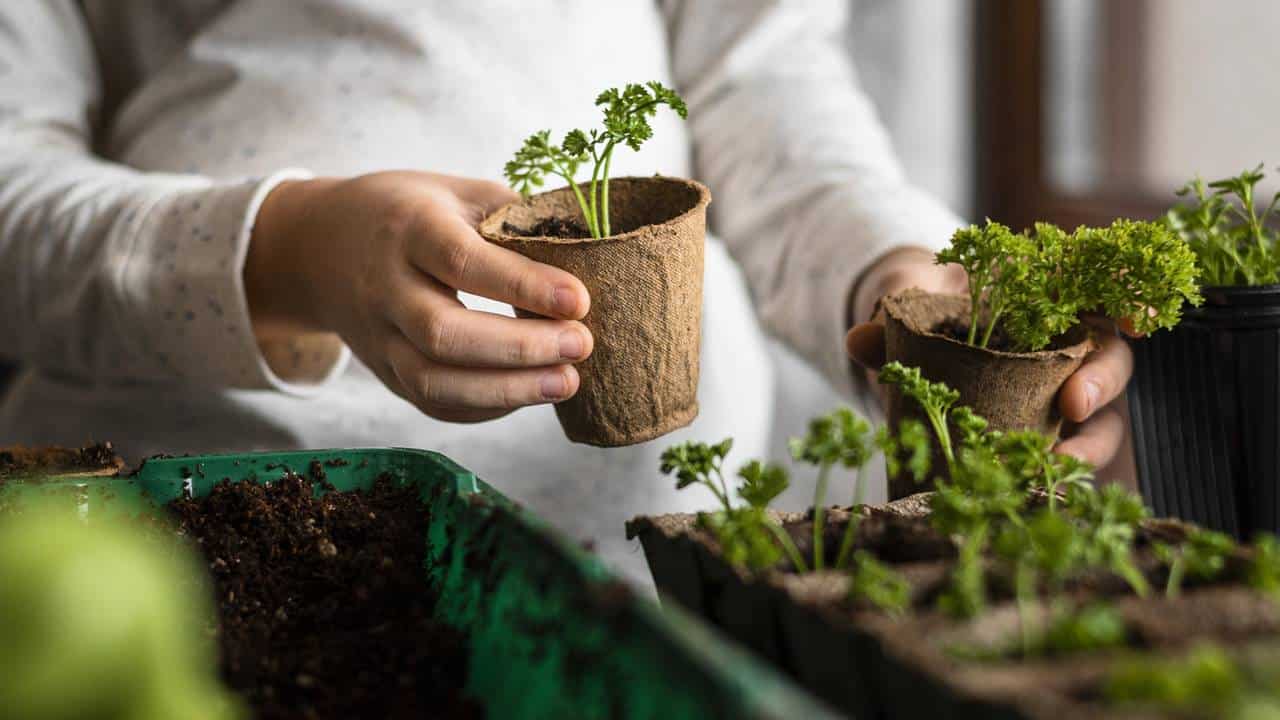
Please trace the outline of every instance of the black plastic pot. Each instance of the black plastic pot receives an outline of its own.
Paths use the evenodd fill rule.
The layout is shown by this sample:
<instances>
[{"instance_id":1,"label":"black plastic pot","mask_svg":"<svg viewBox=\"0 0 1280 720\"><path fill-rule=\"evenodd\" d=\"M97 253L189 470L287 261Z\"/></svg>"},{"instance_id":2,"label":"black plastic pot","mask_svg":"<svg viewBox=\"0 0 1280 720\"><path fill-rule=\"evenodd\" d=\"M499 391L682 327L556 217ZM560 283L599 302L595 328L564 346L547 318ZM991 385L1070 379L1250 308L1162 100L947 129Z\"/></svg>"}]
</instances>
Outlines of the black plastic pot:
<instances>
[{"instance_id":1,"label":"black plastic pot","mask_svg":"<svg viewBox=\"0 0 1280 720\"><path fill-rule=\"evenodd\" d=\"M1200 308L1187 307L1179 326L1132 342L1136 367L1128 389L1139 483L1144 497L1158 516L1174 516L1245 538L1260 530L1280 531L1280 348L1280 284L1255 287L1214 287L1201 289L1206 301Z\"/></svg>"}]
</instances>

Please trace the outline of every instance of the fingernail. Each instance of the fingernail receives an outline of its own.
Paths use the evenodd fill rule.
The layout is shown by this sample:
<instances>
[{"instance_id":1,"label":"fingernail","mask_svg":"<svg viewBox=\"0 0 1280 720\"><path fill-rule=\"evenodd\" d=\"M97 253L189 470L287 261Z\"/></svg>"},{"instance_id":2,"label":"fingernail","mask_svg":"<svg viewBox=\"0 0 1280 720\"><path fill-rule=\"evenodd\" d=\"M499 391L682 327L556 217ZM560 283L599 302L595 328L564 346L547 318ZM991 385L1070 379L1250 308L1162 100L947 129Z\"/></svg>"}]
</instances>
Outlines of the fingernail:
<instances>
[{"instance_id":1,"label":"fingernail","mask_svg":"<svg viewBox=\"0 0 1280 720\"><path fill-rule=\"evenodd\" d=\"M568 383L563 373L558 373L545 374L540 381L540 391L544 399L551 400L556 400L566 396Z\"/></svg>"},{"instance_id":2,"label":"fingernail","mask_svg":"<svg viewBox=\"0 0 1280 720\"><path fill-rule=\"evenodd\" d=\"M561 360L578 360L583 356L585 343L580 332L573 330L568 330L561 333L559 337L559 352Z\"/></svg>"},{"instance_id":3,"label":"fingernail","mask_svg":"<svg viewBox=\"0 0 1280 720\"><path fill-rule=\"evenodd\" d=\"M1096 381L1086 380L1084 386L1084 390L1086 398L1086 415L1092 412L1096 407L1100 399L1102 390L1100 385Z\"/></svg>"},{"instance_id":4,"label":"fingernail","mask_svg":"<svg viewBox=\"0 0 1280 720\"><path fill-rule=\"evenodd\" d=\"M577 294L571 288L558 288L554 291L553 300L553 304L557 313L563 316L574 316L577 312L578 306Z\"/></svg>"}]
</instances>

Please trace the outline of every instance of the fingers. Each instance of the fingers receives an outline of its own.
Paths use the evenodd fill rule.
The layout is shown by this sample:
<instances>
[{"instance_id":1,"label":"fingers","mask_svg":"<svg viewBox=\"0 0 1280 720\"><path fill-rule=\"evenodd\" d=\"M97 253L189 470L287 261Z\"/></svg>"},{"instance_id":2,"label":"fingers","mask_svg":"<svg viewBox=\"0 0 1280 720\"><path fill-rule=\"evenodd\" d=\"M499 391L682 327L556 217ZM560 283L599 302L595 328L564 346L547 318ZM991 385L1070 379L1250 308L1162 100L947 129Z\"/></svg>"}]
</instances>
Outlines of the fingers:
<instances>
[{"instance_id":1,"label":"fingers","mask_svg":"<svg viewBox=\"0 0 1280 720\"><path fill-rule=\"evenodd\" d=\"M1100 348L1089 356L1084 363L1064 384L1058 396L1059 408L1064 417L1073 422L1083 422L1099 409L1107 405L1123 391L1133 370L1133 357L1127 342L1112 331L1104 331L1098 333Z\"/></svg>"},{"instance_id":2,"label":"fingers","mask_svg":"<svg viewBox=\"0 0 1280 720\"><path fill-rule=\"evenodd\" d=\"M534 368L581 361L590 355L593 348L592 334L581 322L545 319L518 319L468 309L451 297L443 287L432 288L428 278L419 287L406 291L391 313L393 322L416 349L427 358L440 364L480 368Z\"/></svg>"},{"instance_id":3,"label":"fingers","mask_svg":"<svg viewBox=\"0 0 1280 720\"><path fill-rule=\"evenodd\" d=\"M585 317L590 305L589 294L582 282L568 272L532 260L486 241L459 214L435 213L410 244L409 255L414 266L452 288L507 303L530 312L548 317L575 320Z\"/></svg>"},{"instance_id":4,"label":"fingers","mask_svg":"<svg viewBox=\"0 0 1280 720\"><path fill-rule=\"evenodd\" d=\"M851 358L865 369L873 371L877 370L884 364L886 357L884 325L874 322L865 322L854 326L848 333L846 337L846 349Z\"/></svg>"},{"instance_id":5,"label":"fingers","mask_svg":"<svg viewBox=\"0 0 1280 720\"><path fill-rule=\"evenodd\" d=\"M453 414L468 417L483 417L487 411L507 412L525 406L565 400L577 392L579 381L577 371L570 365L525 369L502 369L470 368L442 365L423 356L405 339L401 338L393 341L387 355L388 363L404 397L428 414L437 417Z\"/></svg>"},{"instance_id":6,"label":"fingers","mask_svg":"<svg viewBox=\"0 0 1280 720\"><path fill-rule=\"evenodd\" d=\"M1076 433L1059 443L1056 448L1057 452L1075 456L1100 468L1113 461L1123 442L1125 433L1125 423L1123 415L1114 405L1107 405L1094 414L1088 421L1081 425Z\"/></svg>"},{"instance_id":7,"label":"fingers","mask_svg":"<svg viewBox=\"0 0 1280 720\"><path fill-rule=\"evenodd\" d=\"M505 185L491 181L460 177L449 177L449 184L467 211L468 218L473 225L502 206L520 199L520 195Z\"/></svg>"}]
</instances>

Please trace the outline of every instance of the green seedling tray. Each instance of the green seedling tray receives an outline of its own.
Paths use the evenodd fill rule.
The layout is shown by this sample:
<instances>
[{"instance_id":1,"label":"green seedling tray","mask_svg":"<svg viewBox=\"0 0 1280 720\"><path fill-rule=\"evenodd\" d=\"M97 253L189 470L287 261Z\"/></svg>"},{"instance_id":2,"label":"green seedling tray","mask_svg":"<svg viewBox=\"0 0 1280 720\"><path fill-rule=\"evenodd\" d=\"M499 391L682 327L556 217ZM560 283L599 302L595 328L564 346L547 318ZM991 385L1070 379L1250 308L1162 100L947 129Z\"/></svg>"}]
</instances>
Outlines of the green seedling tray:
<instances>
[{"instance_id":1,"label":"green seedling tray","mask_svg":"<svg viewBox=\"0 0 1280 720\"><path fill-rule=\"evenodd\" d=\"M125 515L152 512L186 492L200 498L223 478L270 482L288 470L305 475L313 462L320 462L330 483L339 491L368 488L377 476L387 472L401 483L416 485L431 511L424 583L439 592L438 619L462 630L470 639L468 691L486 706L490 718L659 718L666 720L689 718L829 718L837 715L670 603L663 608L633 593L594 558L466 470L439 453L405 449L353 449L149 459L132 477L91 478L61 476L0 480L0 504L53 504L84 516Z\"/></svg>"}]
</instances>

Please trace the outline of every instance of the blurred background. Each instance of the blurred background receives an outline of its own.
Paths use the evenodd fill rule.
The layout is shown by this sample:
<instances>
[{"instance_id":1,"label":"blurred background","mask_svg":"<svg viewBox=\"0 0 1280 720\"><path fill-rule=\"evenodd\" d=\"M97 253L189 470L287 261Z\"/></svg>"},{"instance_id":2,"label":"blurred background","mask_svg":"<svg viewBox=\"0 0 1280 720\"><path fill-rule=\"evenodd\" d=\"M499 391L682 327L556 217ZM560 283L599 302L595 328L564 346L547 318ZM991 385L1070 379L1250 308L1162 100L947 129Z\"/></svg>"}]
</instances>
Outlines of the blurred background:
<instances>
[{"instance_id":1,"label":"blurred background","mask_svg":"<svg viewBox=\"0 0 1280 720\"><path fill-rule=\"evenodd\" d=\"M1280 90L1264 80L1280 56L1274 33L1280 26L1280 1L1260 0L852 0L848 44L864 91L874 99L909 176L969 221L990 217L1019 228L1041 219L1067 226L1108 223L1117 216L1154 218L1175 201L1174 191L1197 173L1212 180L1266 162L1270 170L1280 161ZM773 452L784 458L786 436L800 433L806 418L836 403L834 390L782 348L775 348L779 371L778 419ZM785 503L797 509L810 501L801 481ZM870 499L882 499L883 481L874 481ZM848 483L836 483L839 503L847 500ZM1262 190L1271 194L1278 186L1269 177Z\"/></svg>"}]
</instances>

